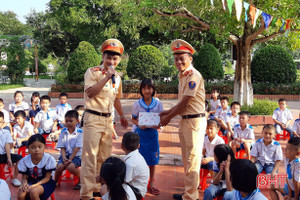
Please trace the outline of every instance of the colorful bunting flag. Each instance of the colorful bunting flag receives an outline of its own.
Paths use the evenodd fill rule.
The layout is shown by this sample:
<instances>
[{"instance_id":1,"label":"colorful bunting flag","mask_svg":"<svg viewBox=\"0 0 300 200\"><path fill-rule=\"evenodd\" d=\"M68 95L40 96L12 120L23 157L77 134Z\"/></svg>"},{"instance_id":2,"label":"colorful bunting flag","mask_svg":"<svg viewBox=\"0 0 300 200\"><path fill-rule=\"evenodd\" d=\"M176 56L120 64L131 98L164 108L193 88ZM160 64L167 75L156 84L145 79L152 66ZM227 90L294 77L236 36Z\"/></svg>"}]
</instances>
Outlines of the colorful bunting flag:
<instances>
[{"instance_id":1,"label":"colorful bunting flag","mask_svg":"<svg viewBox=\"0 0 300 200\"><path fill-rule=\"evenodd\" d=\"M274 26L278 18L273 18L272 23L271 21L271 26Z\"/></svg>"},{"instance_id":2,"label":"colorful bunting flag","mask_svg":"<svg viewBox=\"0 0 300 200\"><path fill-rule=\"evenodd\" d=\"M243 5L245 9L245 21L246 23L248 19L247 12L248 8L249 10L249 4L245 2L243 2Z\"/></svg>"},{"instance_id":3,"label":"colorful bunting flag","mask_svg":"<svg viewBox=\"0 0 300 200\"><path fill-rule=\"evenodd\" d=\"M284 34L284 35L286 38L291 31L290 30L290 29L287 29Z\"/></svg>"},{"instance_id":4,"label":"colorful bunting flag","mask_svg":"<svg viewBox=\"0 0 300 200\"><path fill-rule=\"evenodd\" d=\"M222 0L223 9L226 10L225 1L226 0Z\"/></svg>"},{"instance_id":5,"label":"colorful bunting flag","mask_svg":"<svg viewBox=\"0 0 300 200\"><path fill-rule=\"evenodd\" d=\"M242 9L243 5L242 4L242 0L235 0L235 6L236 12L237 20L240 21L241 13L242 13Z\"/></svg>"},{"instance_id":6,"label":"colorful bunting flag","mask_svg":"<svg viewBox=\"0 0 300 200\"><path fill-rule=\"evenodd\" d=\"M289 25L291 21L291 19L287 19L286 22L286 29L289 29L290 27L290 25Z\"/></svg>"},{"instance_id":7,"label":"colorful bunting flag","mask_svg":"<svg viewBox=\"0 0 300 200\"><path fill-rule=\"evenodd\" d=\"M250 6L250 12L249 13L251 17L252 23L253 26L254 22L254 21L256 13L256 7L255 7L251 5Z\"/></svg>"},{"instance_id":8,"label":"colorful bunting flag","mask_svg":"<svg viewBox=\"0 0 300 200\"><path fill-rule=\"evenodd\" d=\"M280 21L283 23L279 31L282 31L285 25L285 20L283 19Z\"/></svg>"},{"instance_id":9,"label":"colorful bunting flag","mask_svg":"<svg viewBox=\"0 0 300 200\"><path fill-rule=\"evenodd\" d=\"M227 0L227 5L231 16L232 11L233 1L235 0Z\"/></svg>"},{"instance_id":10,"label":"colorful bunting flag","mask_svg":"<svg viewBox=\"0 0 300 200\"><path fill-rule=\"evenodd\" d=\"M271 15L268 14L264 12L262 12L262 16L265 24L265 28L267 29L271 21L271 17L272 19Z\"/></svg>"},{"instance_id":11,"label":"colorful bunting flag","mask_svg":"<svg viewBox=\"0 0 300 200\"><path fill-rule=\"evenodd\" d=\"M256 24L256 22L259 16L261 15L262 11L258 9L256 9L257 11L255 15L254 24L253 23L253 28L255 28Z\"/></svg>"},{"instance_id":12,"label":"colorful bunting flag","mask_svg":"<svg viewBox=\"0 0 300 200\"><path fill-rule=\"evenodd\" d=\"M211 5L214 6L213 1L214 0L211 0Z\"/></svg>"}]
</instances>

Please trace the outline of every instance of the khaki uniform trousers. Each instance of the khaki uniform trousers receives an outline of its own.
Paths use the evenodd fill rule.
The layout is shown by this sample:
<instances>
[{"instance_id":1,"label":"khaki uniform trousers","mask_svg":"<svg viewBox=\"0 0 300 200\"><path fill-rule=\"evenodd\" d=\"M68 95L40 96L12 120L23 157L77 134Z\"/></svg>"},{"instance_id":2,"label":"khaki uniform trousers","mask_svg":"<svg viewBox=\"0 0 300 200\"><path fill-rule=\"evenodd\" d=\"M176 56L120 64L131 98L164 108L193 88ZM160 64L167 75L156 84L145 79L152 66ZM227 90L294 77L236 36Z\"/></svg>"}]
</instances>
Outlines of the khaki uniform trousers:
<instances>
[{"instance_id":1,"label":"khaki uniform trousers","mask_svg":"<svg viewBox=\"0 0 300 200\"><path fill-rule=\"evenodd\" d=\"M81 184L80 197L84 200L93 198L93 191L99 191L100 187L100 183L96 183L95 177L100 174L101 165L111 155L112 147L112 138L113 126L112 117L106 117L100 116L85 112L84 116L83 133L82 163L81 166L81 174L80 178Z\"/></svg>"},{"instance_id":2,"label":"khaki uniform trousers","mask_svg":"<svg viewBox=\"0 0 300 200\"><path fill-rule=\"evenodd\" d=\"M203 146L207 122L205 117L200 118L180 119L179 130L179 135L181 146L183 163L184 167L185 175L185 188L183 198L185 200L194 200L198 199L198 194L199 178L201 163L202 150Z\"/></svg>"}]
</instances>

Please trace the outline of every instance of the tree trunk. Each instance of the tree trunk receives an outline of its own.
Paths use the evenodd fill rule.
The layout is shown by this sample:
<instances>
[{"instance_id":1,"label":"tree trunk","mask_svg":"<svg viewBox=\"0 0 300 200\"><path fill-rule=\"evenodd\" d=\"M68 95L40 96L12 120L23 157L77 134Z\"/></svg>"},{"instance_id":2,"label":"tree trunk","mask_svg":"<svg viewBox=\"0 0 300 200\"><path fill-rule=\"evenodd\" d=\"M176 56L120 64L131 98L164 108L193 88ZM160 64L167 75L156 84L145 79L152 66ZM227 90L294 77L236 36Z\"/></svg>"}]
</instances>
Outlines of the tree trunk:
<instances>
[{"instance_id":1,"label":"tree trunk","mask_svg":"<svg viewBox=\"0 0 300 200\"><path fill-rule=\"evenodd\" d=\"M252 105L253 103L253 89L251 81L251 49L250 44L246 44L241 38L237 42L237 58L235 74L234 87L234 100L240 102L241 105Z\"/></svg>"}]
</instances>

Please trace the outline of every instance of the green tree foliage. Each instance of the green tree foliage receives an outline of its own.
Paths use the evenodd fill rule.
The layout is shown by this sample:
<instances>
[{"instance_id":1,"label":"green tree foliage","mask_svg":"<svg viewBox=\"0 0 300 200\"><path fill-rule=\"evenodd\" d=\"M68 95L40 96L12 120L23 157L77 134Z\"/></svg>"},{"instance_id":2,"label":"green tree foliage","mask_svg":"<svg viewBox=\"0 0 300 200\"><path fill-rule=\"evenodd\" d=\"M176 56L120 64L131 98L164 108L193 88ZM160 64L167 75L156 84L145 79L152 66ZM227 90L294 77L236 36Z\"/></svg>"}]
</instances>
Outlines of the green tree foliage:
<instances>
[{"instance_id":1,"label":"green tree foliage","mask_svg":"<svg viewBox=\"0 0 300 200\"><path fill-rule=\"evenodd\" d=\"M142 80L146 78L150 78L154 80L157 80L160 76L161 78L161 70L167 65L167 61L160 50L153 46L149 45L145 45L137 48L133 53L129 60L127 68L127 73L129 77L138 79Z\"/></svg>"},{"instance_id":2,"label":"green tree foliage","mask_svg":"<svg viewBox=\"0 0 300 200\"><path fill-rule=\"evenodd\" d=\"M0 11L0 35L21 35L25 34L28 30L28 27L27 27L18 20L17 17L15 13L11 11L3 12Z\"/></svg>"},{"instance_id":3,"label":"green tree foliage","mask_svg":"<svg viewBox=\"0 0 300 200\"><path fill-rule=\"evenodd\" d=\"M194 62L195 66L194 67L200 71L202 75L205 80L222 79L224 78L224 72L222 66L221 58L219 53L217 49L211 44L206 44L204 45L203 45L199 52L196 53L194 57Z\"/></svg>"},{"instance_id":4,"label":"green tree foliage","mask_svg":"<svg viewBox=\"0 0 300 200\"><path fill-rule=\"evenodd\" d=\"M79 43L79 45L71 55L70 62L67 72L68 80L72 83L79 83L84 81L84 75L87 69L90 67L96 66L100 64L100 58L93 46L89 43L85 41L83 41Z\"/></svg>"},{"instance_id":5,"label":"green tree foliage","mask_svg":"<svg viewBox=\"0 0 300 200\"><path fill-rule=\"evenodd\" d=\"M275 84L288 83L293 83L296 81L297 75L296 69L296 65L292 57L285 49L279 46L271 45L264 48L257 50L251 64L252 72L252 81L257 83L261 82L262 83L271 83Z\"/></svg>"}]
</instances>

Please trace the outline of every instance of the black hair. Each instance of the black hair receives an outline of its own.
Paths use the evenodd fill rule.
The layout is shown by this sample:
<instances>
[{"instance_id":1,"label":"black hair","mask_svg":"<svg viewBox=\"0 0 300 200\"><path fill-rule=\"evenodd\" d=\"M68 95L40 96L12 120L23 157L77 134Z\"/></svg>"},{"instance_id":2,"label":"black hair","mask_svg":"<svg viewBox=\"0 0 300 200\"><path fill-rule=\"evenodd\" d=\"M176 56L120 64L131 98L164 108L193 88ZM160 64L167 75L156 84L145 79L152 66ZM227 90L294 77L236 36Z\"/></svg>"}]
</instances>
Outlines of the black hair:
<instances>
[{"instance_id":1,"label":"black hair","mask_svg":"<svg viewBox=\"0 0 300 200\"><path fill-rule=\"evenodd\" d=\"M122 145L127 149L125 150L132 151L133 151L137 149L140 143L140 138L138 134L132 132L128 132L124 134L122 140Z\"/></svg>"},{"instance_id":2,"label":"black hair","mask_svg":"<svg viewBox=\"0 0 300 200\"><path fill-rule=\"evenodd\" d=\"M119 158L115 157L110 157L106 159L102 165L100 172L100 176L106 183L109 191L110 199L113 200L128 200L127 195L122 185L124 182L126 171L126 166L124 162Z\"/></svg>"},{"instance_id":3,"label":"black hair","mask_svg":"<svg viewBox=\"0 0 300 200\"><path fill-rule=\"evenodd\" d=\"M15 112L14 115L15 118L18 117L26 118L26 114L25 111L21 110L19 110Z\"/></svg>"},{"instance_id":4,"label":"black hair","mask_svg":"<svg viewBox=\"0 0 300 200\"><path fill-rule=\"evenodd\" d=\"M239 191L241 191L249 194L253 192L257 187L256 182L256 178L258 174L257 168L256 167L254 163L249 160L243 159L237 159L231 162L230 168L231 180L233 188Z\"/></svg>"},{"instance_id":5,"label":"black hair","mask_svg":"<svg viewBox=\"0 0 300 200\"><path fill-rule=\"evenodd\" d=\"M264 124L263 130L274 130L275 132L276 129L274 125L272 124L266 124L265 126Z\"/></svg>"},{"instance_id":6,"label":"black hair","mask_svg":"<svg viewBox=\"0 0 300 200\"><path fill-rule=\"evenodd\" d=\"M103 57L106 53L107 56L115 56L116 55L121 57L121 54L113 51L111 51L107 50L103 52Z\"/></svg>"},{"instance_id":7,"label":"black hair","mask_svg":"<svg viewBox=\"0 0 300 200\"><path fill-rule=\"evenodd\" d=\"M40 134L35 134L33 135L29 138L27 143L27 147L29 147L32 143L37 141L43 143L45 146L46 144L46 142L44 137Z\"/></svg>"},{"instance_id":8,"label":"black hair","mask_svg":"<svg viewBox=\"0 0 300 200\"><path fill-rule=\"evenodd\" d=\"M219 144L215 146L214 151L215 156L217 157L219 162L217 164L219 168L222 162L227 160L229 154L231 157L231 163L235 158L235 156L232 149L229 145L225 144Z\"/></svg>"},{"instance_id":9,"label":"black hair","mask_svg":"<svg viewBox=\"0 0 300 200\"><path fill-rule=\"evenodd\" d=\"M280 98L278 101L278 103L283 102L287 102L287 100L283 98Z\"/></svg>"},{"instance_id":10,"label":"black hair","mask_svg":"<svg viewBox=\"0 0 300 200\"><path fill-rule=\"evenodd\" d=\"M59 98L64 97L68 98L68 94L65 92L61 92L59 96Z\"/></svg>"},{"instance_id":11,"label":"black hair","mask_svg":"<svg viewBox=\"0 0 300 200\"><path fill-rule=\"evenodd\" d=\"M65 117L65 118L69 117L67 118L73 118L78 119L79 117L79 115L77 111L75 110L70 110L66 112Z\"/></svg>"},{"instance_id":12,"label":"black hair","mask_svg":"<svg viewBox=\"0 0 300 200\"><path fill-rule=\"evenodd\" d=\"M235 101L231 103L230 107L234 107L232 106L237 105L241 107L240 103L236 101Z\"/></svg>"},{"instance_id":13,"label":"black hair","mask_svg":"<svg viewBox=\"0 0 300 200\"><path fill-rule=\"evenodd\" d=\"M51 100L50 96L46 95L44 95L40 98L40 102L42 102L44 100L49 100L50 103L51 101Z\"/></svg>"},{"instance_id":14,"label":"black hair","mask_svg":"<svg viewBox=\"0 0 300 200\"><path fill-rule=\"evenodd\" d=\"M85 110L83 105L77 105L74 110L79 111L84 111Z\"/></svg>"},{"instance_id":15,"label":"black hair","mask_svg":"<svg viewBox=\"0 0 300 200\"><path fill-rule=\"evenodd\" d=\"M290 138L288 142L288 144L290 144L297 148L297 151L300 151L300 138L298 137L292 137L294 138Z\"/></svg>"},{"instance_id":16,"label":"black hair","mask_svg":"<svg viewBox=\"0 0 300 200\"><path fill-rule=\"evenodd\" d=\"M218 130L220 127L220 125L217 120L213 119L209 119L208 121L207 119L207 127L209 125L213 125L217 127Z\"/></svg>"},{"instance_id":17,"label":"black hair","mask_svg":"<svg viewBox=\"0 0 300 200\"><path fill-rule=\"evenodd\" d=\"M210 108L209 103L206 99L205 102L205 111L208 112L209 112L209 106Z\"/></svg>"},{"instance_id":18,"label":"black hair","mask_svg":"<svg viewBox=\"0 0 300 200\"><path fill-rule=\"evenodd\" d=\"M220 98L220 101L225 100L228 102L229 102L229 98L226 96L224 96Z\"/></svg>"},{"instance_id":19,"label":"black hair","mask_svg":"<svg viewBox=\"0 0 300 200\"><path fill-rule=\"evenodd\" d=\"M188 54L189 56L193 58L193 55L189 52L178 52L173 54L175 55Z\"/></svg>"},{"instance_id":20,"label":"black hair","mask_svg":"<svg viewBox=\"0 0 300 200\"><path fill-rule=\"evenodd\" d=\"M4 114L1 110L0 112L0 118L3 118L4 120Z\"/></svg>"},{"instance_id":21,"label":"black hair","mask_svg":"<svg viewBox=\"0 0 300 200\"><path fill-rule=\"evenodd\" d=\"M142 93L142 89L148 86L149 87L153 89L152 98L155 94L156 90L154 85L151 79L147 78L145 79L141 82L140 89L140 93L142 97L144 97Z\"/></svg>"},{"instance_id":22,"label":"black hair","mask_svg":"<svg viewBox=\"0 0 300 200\"><path fill-rule=\"evenodd\" d=\"M4 102L2 98L0 98L0 103L3 103L4 105Z\"/></svg>"},{"instance_id":23,"label":"black hair","mask_svg":"<svg viewBox=\"0 0 300 200\"><path fill-rule=\"evenodd\" d=\"M16 91L14 94L14 98L15 98L17 94L21 94L24 98L24 94L20 91Z\"/></svg>"},{"instance_id":24,"label":"black hair","mask_svg":"<svg viewBox=\"0 0 300 200\"><path fill-rule=\"evenodd\" d=\"M40 97L40 93L38 92L33 92L32 95L32 97Z\"/></svg>"},{"instance_id":25,"label":"black hair","mask_svg":"<svg viewBox=\"0 0 300 200\"><path fill-rule=\"evenodd\" d=\"M250 112L246 111L241 111L239 114L240 116L245 115L249 118L250 118Z\"/></svg>"},{"instance_id":26,"label":"black hair","mask_svg":"<svg viewBox=\"0 0 300 200\"><path fill-rule=\"evenodd\" d=\"M217 99L220 99L221 98L220 93L220 91L216 88L212 88L211 93L213 93L215 91L219 93L219 96L218 94ZM212 99L213 99L212 95L211 98Z\"/></svg>"}]
</instances>

